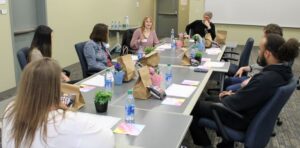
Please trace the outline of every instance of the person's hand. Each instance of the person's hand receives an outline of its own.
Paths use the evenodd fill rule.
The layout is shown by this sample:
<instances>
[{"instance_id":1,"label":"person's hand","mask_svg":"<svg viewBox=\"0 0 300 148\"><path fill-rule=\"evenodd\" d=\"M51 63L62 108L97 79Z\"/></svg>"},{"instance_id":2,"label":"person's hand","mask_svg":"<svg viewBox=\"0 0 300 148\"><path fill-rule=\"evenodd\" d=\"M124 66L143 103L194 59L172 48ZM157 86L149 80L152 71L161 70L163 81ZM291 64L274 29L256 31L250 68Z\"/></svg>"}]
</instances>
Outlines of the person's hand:
<instances>
[{"instance_id":1,"label":"person's hand","mask_svg":"<svg viewBox=\"0 0 300 148\"><path fill-rule=\"evenodd\" d=\"M246 66L239 68L240 69L236 72L235 76L237 77L241 77L244 72L250 72L251 68L250 70L250 66Z\"/></svg>"},{"instance_id":2,"label":"person's hand","mask_svg":"<svg viewBox=\"0 0 300 148\"><path fill-rule=\"evenodd\" d=\"M224 91L219 94L219 98L222 98L226 96L230 96L230 95L234 94L231 90L229 91Z\"/></svg>"},{"instance_id":3,"label":"person's hand","mask_svg":"<svg viewBox=\"0 0 300 148\"><path fill-rule=\"evenodd\" d=\"M252 77L249 78L245 80L241 83L241 87L244 87L248 84Z\"/></svg>"},{"instance_id":4,"label":"person's hand","mask_svg":"<svg viewBox=\"0 0 300 148\"><path fill-rule=\"evenodd\" d=\"M206 25L209 30L211 28L210 23L209 21L205 20L204 23L205 27Z\"/></svg>"},{"instance_id":5,"label":"person's hand","mask_svg":"<svg viewBox=\"0 0 300 148\"><path fill-rule=\"evenodd\" d=\"M63 73L61 73L61 80L62 82L66 82L70 81L70 78Z\"/></svg>"}]
</instances>

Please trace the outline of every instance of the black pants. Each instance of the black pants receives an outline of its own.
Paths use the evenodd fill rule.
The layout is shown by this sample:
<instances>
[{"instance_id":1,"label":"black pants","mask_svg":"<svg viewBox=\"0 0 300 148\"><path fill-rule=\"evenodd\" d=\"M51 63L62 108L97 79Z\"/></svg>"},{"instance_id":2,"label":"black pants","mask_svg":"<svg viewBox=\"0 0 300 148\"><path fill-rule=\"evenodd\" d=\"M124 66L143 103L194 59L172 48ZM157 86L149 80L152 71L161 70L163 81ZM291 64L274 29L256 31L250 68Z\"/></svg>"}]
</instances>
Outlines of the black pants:
<instances>
[{"instance_id":1,"label":"black pants","mask_svg":"<svg viewBox=\"0 0 300 148\"><path fill-rule=\"evenodd\" d=\"M207 100L205 101L198 101L193 110L191 114L193 118L190 128L189 128L194 144L204 146L210 146L211 142L205 130L205 127L201 127L198 123L199 119L202 118L206 118L213 119L213 115L212 111L210 108L211 103L220 102L219 98L217 97L210 97L205 99ZM235 118L225 113L219 113L220 118L223 124L233 129L238 130L244 131L246 129L247 125L245 122Z\"/></svg>"}]
</instances>

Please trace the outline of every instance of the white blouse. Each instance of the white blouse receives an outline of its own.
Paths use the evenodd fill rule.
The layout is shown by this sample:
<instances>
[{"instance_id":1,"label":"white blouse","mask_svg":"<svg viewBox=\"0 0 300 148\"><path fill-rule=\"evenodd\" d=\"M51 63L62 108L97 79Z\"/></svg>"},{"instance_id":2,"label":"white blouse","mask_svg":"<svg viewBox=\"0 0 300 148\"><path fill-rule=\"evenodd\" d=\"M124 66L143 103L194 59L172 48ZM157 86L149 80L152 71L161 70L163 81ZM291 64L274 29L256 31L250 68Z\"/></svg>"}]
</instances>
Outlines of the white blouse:
<instances>
[{"instance_id":1,"label":"white blouse","mask_svg":"<svg viewBox=\"0 0 300 148\"><path fill-rule=\"evenodd\" d=\"M59 109L60 110L50 111L48 119L49 119L47 127L47 143L44 142L41 134L40 129L37 130L31 147L34 148L39 148L43 147L54 148L60 147L67 148L114 148L114 136L110 128L103 122L103 118L101 121L101 116L85 113L66 111L64 119L63 116L63 110ZM14 148L14 139L11 139L11 133L12 123L5 118L3 119L2 136L2 144L3 148ZM25 147L25 146L21 144L21 147Z\"/></svg>"}]
</instances>

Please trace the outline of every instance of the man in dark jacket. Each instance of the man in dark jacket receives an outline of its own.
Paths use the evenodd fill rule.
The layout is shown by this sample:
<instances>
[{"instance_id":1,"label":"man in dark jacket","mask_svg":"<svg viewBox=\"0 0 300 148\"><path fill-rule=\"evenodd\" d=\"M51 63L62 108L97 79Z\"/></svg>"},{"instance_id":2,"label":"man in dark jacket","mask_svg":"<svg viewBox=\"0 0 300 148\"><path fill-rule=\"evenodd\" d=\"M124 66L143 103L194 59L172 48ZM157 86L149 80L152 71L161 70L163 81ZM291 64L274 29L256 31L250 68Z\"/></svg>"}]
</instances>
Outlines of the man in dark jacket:
<instances>
[{"instance_id":1,"label":"man in dark jacket","mask_svg":"<svg viewBox=\"0 0 300 148\"><path fill-rule=\"evenodd\" d=\"M210 146L211 142L206 133L204 127L200 127L198 124L198 120L203 117L213 119L212 112L209 105L213 102L220 102L225 106L235 111L244 116L244 119L242 120L237 119L225 113L220 113L220 117L223 123L227 126L236 130L246 131L251 121L259 111L265 104L273 95L280 86L286 85L293 76L291 68L288 64L282 61L291 61L295 59L298 55L299 49L299 42L295 39L290 39L286 42L280 35L270 34L261 40L259 48L259 53L258 64L263 67L264 67L262 71L254 76L246 86L235 93L229 92L221 93L218 98L214 98L207 101L199 101L194 108L192 112L193 118L192 123L190 127L190 131L195 144L205 146ZM234 142L225 142L232 146Z\"/></svg>"},{"instance_id":2,"label":"man in dark jacket","mask_svg":"<svg viewBox=\"0 0 300 148\"><path fill-rule=\"evenodd\" d=\"M203 16L203 20L197 20L186 26L186 33L192 36L195 34L199 34L201 37L205 37L206 32L207 33L210 33L213 40L215 39L216 35L215 29L215 25L211 22L211 20L213 16L212 12L206 11Z\"/></svg>"}]
</instances>

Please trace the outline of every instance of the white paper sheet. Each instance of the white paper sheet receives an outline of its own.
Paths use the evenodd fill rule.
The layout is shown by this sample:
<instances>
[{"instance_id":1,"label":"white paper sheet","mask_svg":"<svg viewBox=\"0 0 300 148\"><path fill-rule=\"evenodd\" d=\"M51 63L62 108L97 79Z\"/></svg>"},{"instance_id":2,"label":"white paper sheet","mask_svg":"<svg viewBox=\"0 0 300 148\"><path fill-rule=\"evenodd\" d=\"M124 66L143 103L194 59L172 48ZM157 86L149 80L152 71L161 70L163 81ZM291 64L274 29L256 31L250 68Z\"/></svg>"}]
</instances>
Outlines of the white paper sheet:
<instances>
[{"instance_id":1,"label":"white paper sheet","mask_svg":"<svg viewBox=\"0 0 300 148\"><path fill-rule=\"evenodd\" d=\"M100 124L104 127L112 129L121 119L116 117L108 116L100 115L96 115L92 114L93 116L97 116L94 118L98 120L94 121Z\"/></svg>"},{"instance_id":2,"label":"white paper sheet","mask_svg":"<svg viewBox=\"0 0 300 148\"><path fill-rule=\"evenodd\" d=\"M221 49L219 48L209 48L208 50L207 48L205 52L210 55L218 55L221 51Z\"/></svg>"},{"instance_id":3,"label":"white paper sheet","mask_svg":"<svg viewBox=\"0 0 300 148\"><path fill-rule=\"evenodd\" d=\"M165 105L180 106L184 103L185 99L173 98L167 98L169 97L165 98L163 102L161 103Z\"/></svg>"},{"instance_id":4,"label":"white paper sheet","mask_svg":"<svg viewBox=\"0 0 300 148\"><path fill-rule=\"evenodd\" d=\"M186 98L190 97L192 93L196 90L196 87L195 86L179 85L177 84L173 84L167 88L165 92L166 92L167 96L181 97Z\"/></svg>"},{"instance_id":5,"label":"white paper sheet","mask_svg":"<svg viewBox=\"0 0 300 148\"><path fill-rule=\"evenodd\" d=\"M209 61L211 62L207 62L202 66L206 67L211 68L217 68L224 67L225 63L226 62L213 62Z\"/></svg>"},{"instance_id":6,"label":"white paper sheet","mask_svg":"<svg viewBox=\"0 0 300 148\"><path fill-rule=\"evenodd\" d=\"M82 83L80 84L89 85L101 87L104 87L105 81L104 80L104 76L100 75L96 75L96 76L86 81L85 81Z\"/></svg>"},{"instance_id":7,"label":"white paper sheet","mask_svg":"<svg viewBox=\"0 0 300 148\"><path fill-rule=\"evenodd\" d=\"M200 82L198 81L189 80L185 80L180 84L185 85L195 86L199 85Z\"/></svg>"},{"instance_id":8,"label":"white paper sheet","mask_svg":"<svg viewBox=\"0 0 300 148\"><path fill-rule=\"evenodd\" d=\"M155 50L159 51L163 51L167 49L171 49L171 44L170 43L167 43L163 44L157 47Z\"/></svg>"}]
</instances>

